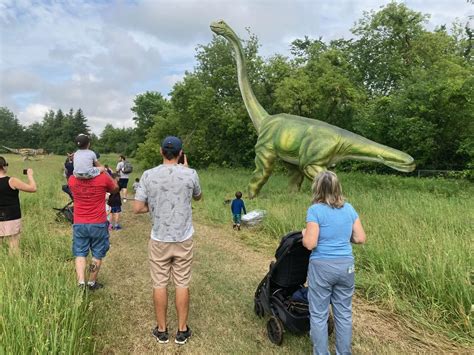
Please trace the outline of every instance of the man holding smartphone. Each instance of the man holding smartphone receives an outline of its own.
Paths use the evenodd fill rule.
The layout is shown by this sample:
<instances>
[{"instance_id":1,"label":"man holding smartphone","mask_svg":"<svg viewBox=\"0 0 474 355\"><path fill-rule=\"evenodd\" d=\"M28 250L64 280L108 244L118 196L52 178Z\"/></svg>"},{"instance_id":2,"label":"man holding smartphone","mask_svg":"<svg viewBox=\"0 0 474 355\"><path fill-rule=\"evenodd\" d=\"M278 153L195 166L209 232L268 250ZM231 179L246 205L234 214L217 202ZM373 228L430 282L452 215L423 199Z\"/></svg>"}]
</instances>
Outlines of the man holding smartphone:
<instances>
[{"instance_id":1,"label":"man holding smartphone","mask_svg":"<svg viewBox=\"0 0 474 355\"><path fill-rule=\"evenodd\" d=\"M159 343L169 343L169 337L166 318L168 297L167 292L167 284L172 275L176 290L176 306L178 318L178 328L175 339L176 344L185 344L191 335L191 331L187 324L189 305L189 284L191 276L191 267L193 255L193 233L191 201L201 199L201 189L198 176L195 170L188 167L186 157L182 151L182 143L180 139L171 135L163 140L160 151L163 158L162 164L143 173L136 192L134 206L134 213L143 213L150 212L153 221L148 250L149 250L150 270L153 283L153 295L157 325L152 334ZM179 157L183 155L184 163L178 164Z\"/></svg>"}]
</instances>

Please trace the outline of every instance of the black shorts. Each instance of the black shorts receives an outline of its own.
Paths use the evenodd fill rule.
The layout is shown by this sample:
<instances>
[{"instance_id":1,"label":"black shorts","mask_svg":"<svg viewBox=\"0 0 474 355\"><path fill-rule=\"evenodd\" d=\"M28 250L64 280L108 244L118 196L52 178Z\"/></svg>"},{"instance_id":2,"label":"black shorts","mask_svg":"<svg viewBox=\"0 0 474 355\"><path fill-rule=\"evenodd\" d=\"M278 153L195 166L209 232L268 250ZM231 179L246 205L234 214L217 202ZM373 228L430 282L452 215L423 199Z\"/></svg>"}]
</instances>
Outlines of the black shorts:
<instances>
[{"instance_id":1,"label":"black shorts","mask_svg":"<svg viewBox=\"0 0 474 355\"><path fill-rule=\"evenodd\" d=\"M129 179L127 178L120 178L118 182L118 185L120 189L125 189L127 188Z\"/></svg>"}]
</instances>

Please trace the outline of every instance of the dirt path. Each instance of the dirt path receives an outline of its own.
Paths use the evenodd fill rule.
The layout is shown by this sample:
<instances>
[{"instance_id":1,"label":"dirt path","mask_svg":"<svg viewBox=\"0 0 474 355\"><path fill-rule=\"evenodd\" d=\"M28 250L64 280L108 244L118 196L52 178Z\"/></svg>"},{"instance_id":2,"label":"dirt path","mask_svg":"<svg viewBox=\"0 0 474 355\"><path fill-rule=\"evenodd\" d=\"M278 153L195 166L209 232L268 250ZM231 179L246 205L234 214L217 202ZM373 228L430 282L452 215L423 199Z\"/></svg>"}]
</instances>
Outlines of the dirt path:
<instances>
[{"instance_id":1,"label":"dirt path","mask_svg":"<svg viewBox=\"0 0 474 355\"><path fill-rule=\"evenodd\" d=\"M296 336L286 333L282 347L272 345L266 336L265 321L258 319L253 312L253 294L257 285L268 269L273 250L253 251L239 239L239 235L230 229L208 226L202 223L195 223L195 254L191 292L191 305L189 322L194 334L189 343L181 347L174 344L174 338L166 345L158 344L151 335L151 329L155 326L151 295L151 287L147 257L147 245L150 228L148 215L135 216L130 213L130 204L126 204L123 216L124 230L111 234L111 249L101 272L101 280L107 286L92 296L92 307L96 311L98 322L96 336L100 345L100 352L110 354L149 354L154 353L177 354L258 354L285 353L298 354L311 352L311 344L308 336ZM446 341L412 326L395 315L355 298L354 303L354 330L353 353L418 353L463 352ZM169 314L170 335L174 335L176 326L173 296L170 291Z\"/></svg>"}]
</instances>

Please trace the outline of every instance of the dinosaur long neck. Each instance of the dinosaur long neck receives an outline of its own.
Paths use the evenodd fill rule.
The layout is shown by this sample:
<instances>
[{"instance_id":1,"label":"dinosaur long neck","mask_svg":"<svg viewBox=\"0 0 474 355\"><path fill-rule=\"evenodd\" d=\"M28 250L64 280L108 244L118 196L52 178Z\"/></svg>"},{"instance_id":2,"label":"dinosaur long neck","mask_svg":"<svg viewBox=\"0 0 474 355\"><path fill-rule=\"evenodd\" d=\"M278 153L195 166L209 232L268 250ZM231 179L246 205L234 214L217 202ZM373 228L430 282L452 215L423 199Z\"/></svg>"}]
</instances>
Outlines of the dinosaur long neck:
<instances>
[{"instance_id":1,"label":"dinosaur long neck","mask_svg":"<svg viewBox=\"0 0 474 355\"><path fill-rule=\"evenodd\" d=\"M260 128L263 121L268 114L260 104L255 96L250 84L248 77L245 59L242 47L239 39L235 34L235 38L227 37L232 44L234 49L237 66L238 82L242 97L247 110L252 121L258 133L260 132Z\"/></svg>"},{"instance_id":2,"label":"dinosaur long neck","mask_svg":"<svg viewBox=\"0 0 474 355\"><path fill-rule=\"evenodd\" d=\"M2 147L8 150L13 153L18 153L18 150L17 149L13 149L5 146Z\"/></svg>"}]
</instances>

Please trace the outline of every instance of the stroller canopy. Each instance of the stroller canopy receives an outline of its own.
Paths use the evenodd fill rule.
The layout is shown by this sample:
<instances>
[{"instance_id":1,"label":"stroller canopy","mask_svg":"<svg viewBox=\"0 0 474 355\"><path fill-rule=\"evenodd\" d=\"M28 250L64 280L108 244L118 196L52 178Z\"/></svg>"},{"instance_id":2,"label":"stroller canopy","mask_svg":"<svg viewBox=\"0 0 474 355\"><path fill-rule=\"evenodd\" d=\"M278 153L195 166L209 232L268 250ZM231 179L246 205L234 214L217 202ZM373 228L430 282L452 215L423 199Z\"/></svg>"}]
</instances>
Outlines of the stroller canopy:
<instances>
[{"instance_id":1,"label":"stroller canopy","mask_svg":"<svg viewBox=\"0 0 474 355\"><path fill-rule=\"evenodd\" d=\"M276 261L273 267L272 273L270 277L271 281L279 286L284 288L302 285L306 282L309 259L311 251L305 248L302 243L302 236L301 232L292 232L283 237L278 248L275 253Z\"/></svg>"}]
</instances>

